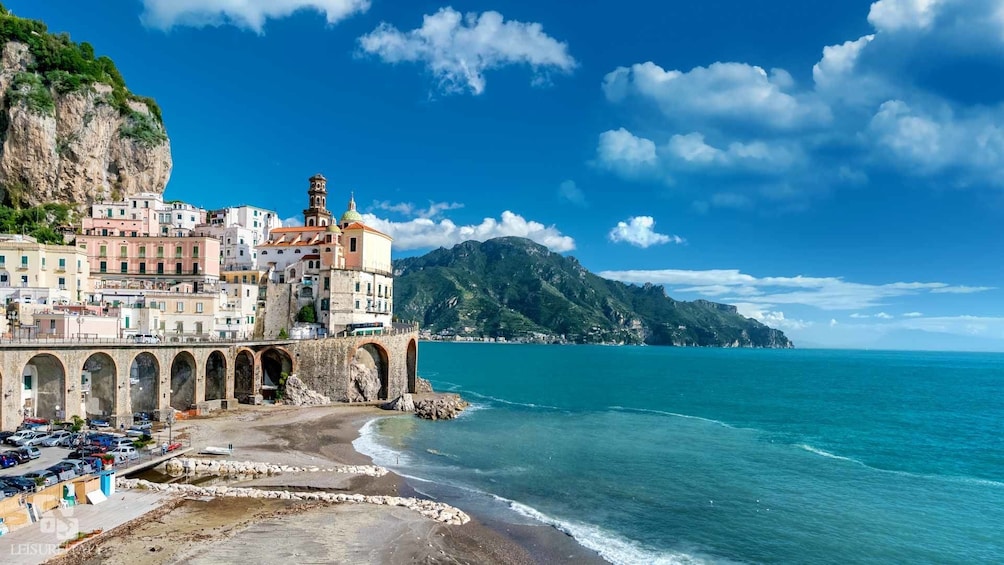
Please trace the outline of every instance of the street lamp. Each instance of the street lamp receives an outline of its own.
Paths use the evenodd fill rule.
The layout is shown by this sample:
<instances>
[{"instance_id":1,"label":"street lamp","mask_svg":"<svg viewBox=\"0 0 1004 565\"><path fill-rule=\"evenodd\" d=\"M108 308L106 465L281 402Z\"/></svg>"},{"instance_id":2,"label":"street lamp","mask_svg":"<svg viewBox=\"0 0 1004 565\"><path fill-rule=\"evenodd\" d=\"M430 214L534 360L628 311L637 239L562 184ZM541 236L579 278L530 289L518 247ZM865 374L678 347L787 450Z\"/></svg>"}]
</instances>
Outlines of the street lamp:
<instances>
[{"instance_id":1,"label":"street lamp","mask_svg":"<svg viewBox=\"0 0 1004 565\"><path fill-rule=\"evenodd\" d=\"M6 317L8 321L8 329L10 330L12 339L16 335L15 330L18 324L18 311L13 305L9 305L6 313Z\"/></svg>"},{"instance_id":2,"label":"street lamp","mask_svg":"<svg viewBox=\"0 0 1004 565\"><path fill-rule=\"evenodd\" d=\"M84 321L83 318L83 312L79 313L76 322L77 320L78 330L78 342L83 340L82 339L82 325Z\"/></svg>"}]
</instances>

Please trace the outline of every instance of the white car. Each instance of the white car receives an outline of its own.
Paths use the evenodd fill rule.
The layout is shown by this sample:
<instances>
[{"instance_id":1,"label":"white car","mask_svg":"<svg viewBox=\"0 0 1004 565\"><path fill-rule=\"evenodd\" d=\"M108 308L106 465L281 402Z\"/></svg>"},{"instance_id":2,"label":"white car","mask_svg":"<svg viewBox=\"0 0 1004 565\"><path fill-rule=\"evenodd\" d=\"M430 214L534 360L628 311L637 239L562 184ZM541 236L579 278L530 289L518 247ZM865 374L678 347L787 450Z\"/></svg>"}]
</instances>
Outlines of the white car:
<instances>
[{"instance_id":1,"label":"white car","mask_svg":"<svg viewBox=\"0 0 1004 565\"><path fill-rule=\"evenodd\" d=\"M135 343L152 344L156 344L161 342L160 337L155 335L147 334L138 334L132 337Z\"/></svg>"},{"instance_id":2,"label":"white car","mask_svg":"<svg viewBox=\"0 0 1004 565\"><path fill-rule=\"evenodd\" d=\"M29 432L18 441L17 445L22 446L35 446L40 445L42 441L47 438L49 434L45 432Z\"/></svg>"},{"instance_id":3,"label":"white car","mask_svg":"<svg viewBox=\"0 0 1004 565\"><path fill-rule=\"evenodd\" d=\"M127 446L122 446L115 449L109 450L107 453L114 456L116 462L122 462L124 461L138 459L140 455L135 447Z\"/></svg>"}]
</instances>

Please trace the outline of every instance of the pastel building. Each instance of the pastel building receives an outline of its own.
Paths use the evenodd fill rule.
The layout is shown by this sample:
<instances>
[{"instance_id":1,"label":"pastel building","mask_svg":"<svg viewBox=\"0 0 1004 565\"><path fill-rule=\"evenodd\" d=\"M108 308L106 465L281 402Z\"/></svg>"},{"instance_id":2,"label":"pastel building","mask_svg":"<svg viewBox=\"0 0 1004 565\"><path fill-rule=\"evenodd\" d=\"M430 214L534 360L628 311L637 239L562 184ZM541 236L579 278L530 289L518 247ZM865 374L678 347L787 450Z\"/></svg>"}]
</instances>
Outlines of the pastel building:
<instances>
[{"instance_id":1,"label":"pastel building","mask_svg":"<svg viewBox=\"0 0 1004 565\"><path fill-rule=\"evenodd\" d=\"M220 245L218 239L206 237L134 237L90 235L78 235L76 241L77 249L85 254L92 276L104 279L119 279L140 278L179 282L180 281L214 283L218 280L220 270L218 261Z\"/></svg>"},{"instance_id":2,"label":"pastel building","mask_svg":"<svg viewBox=\"0 0 1004 565\"><path fill-rule=\"evenodd\" d=\"M24 303L63 304L80 301L91 289L90 268L86 253L72 246L40 244L31 236L11 235L0 235L0 297Z\"/></svg>"},{"instance_id":3,"label":"pastel building","mask_svg":"<svg viewBox=\"0 0 1004 565\"><path fill-rule=\"evenodd\" d=\"M271 229L268 240L257 247L259 266L266 269L271 285L286 285L285 292L269 287L267 307L272 313L278 308L283 314L268 317L276 322L266 324L264 331L265 337L273 337L275 332L292 324L294 314L307 304L313 304L317 320L328 334L342 333L356 324L370 324L390 328L393 309L391 251L392 238L365 224L351 196L344 214L336 221L326 207L327 190L325 178L318 173L309 179L308 196L309 207L304 210L304 226Z\"/></svg>"},{"instance_id":4,"label":"pastel building","mask_svg":"<svg viewBox=\"0 0 1004 565\"><path fill-rule=\"evenodd\" d=\"M257 253L255 247L267 240L270 231L281 226L281 222L276 212L246 205L241 205L212 211L207 214L207 224L197 227L192 233L196 235L219 238L221 245L220 263L224 270L252 270L257 268Z\"/></svg>"}]
</instances>

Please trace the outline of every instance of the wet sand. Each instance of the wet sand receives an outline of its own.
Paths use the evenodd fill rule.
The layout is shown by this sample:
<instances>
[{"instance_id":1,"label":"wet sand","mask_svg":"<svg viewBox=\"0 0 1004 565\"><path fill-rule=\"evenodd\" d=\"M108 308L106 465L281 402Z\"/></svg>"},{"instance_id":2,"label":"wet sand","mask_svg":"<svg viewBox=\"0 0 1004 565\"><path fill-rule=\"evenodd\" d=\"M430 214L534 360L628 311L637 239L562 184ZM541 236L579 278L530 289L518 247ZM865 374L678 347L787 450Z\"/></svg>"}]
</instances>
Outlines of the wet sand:
<instances>
[{"instance_id":1,"label":"wet sand","mask_svg":"<svg viewBox=\"0 0 1004 565\"><path fill-rule=\"evenodd\" d=\"M78 547L51 563L62 565L77 564L244 563L404 563L455 564L605 563L597 554L577 544L572 538L550 527L497 524L491 530L476 518L461 527L437 523L405 508L362 504L336 504L282 500L213 498L180 500ZM389 414L376 408L336 406L303 408L242 406L238 411L175 424L175 435L189 438L195 447L234 445L233 459L303 466L323 466L371 464L369 458L355 451L352 445L365 421ZM380 477L337 474L295 473L227 484L306 491L313 490L380 495L417 496L404 480L393 473Z\"/></svg>"}]
</instances>

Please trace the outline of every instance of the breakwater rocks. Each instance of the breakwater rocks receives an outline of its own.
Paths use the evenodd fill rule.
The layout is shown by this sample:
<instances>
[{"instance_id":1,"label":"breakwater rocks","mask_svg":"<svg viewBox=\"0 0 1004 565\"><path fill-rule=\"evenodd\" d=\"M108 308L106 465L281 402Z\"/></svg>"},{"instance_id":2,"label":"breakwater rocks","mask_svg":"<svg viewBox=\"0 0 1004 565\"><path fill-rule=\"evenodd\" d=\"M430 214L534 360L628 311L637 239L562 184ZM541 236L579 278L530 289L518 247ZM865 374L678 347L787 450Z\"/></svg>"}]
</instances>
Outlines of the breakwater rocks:
<instances>
[{"instance_id":1,"label":"breakwater rocks","mask_svg":"<svg viewBox=\"0 0 1004 565\"><path fill-rule=\"evenodd\" d=\"M374 496L354 494L316 492L298 492L267 490L252 488L220 486L201 487L194 485L174 483L156 483L144 480L119 478L116 483L117 487L123 489L144 489L189 496L228 497L241 498L290 500L297 501L316 501L336 503L359 503L405 507L435 521L451 525L463 525L470 521L470 517L460 509L441 503L408 497Z\"/></svg>"},{"instance_id":2,"label":"breakwater rocks","mask_svg":"<svg viewBox=\"0 0 1004 565\"><path fill-rule=\"evenodd\" d=\"M434 420L447 420L455 418L470 405L458 395L454 394L441 394L434 397L426 398L415 402L415 414L419 417Z\"/></svg>"},{"instance_id":3,"label":"breakwater rocks","mask_svg":"<svg viewBox=\"0 0 1004 565\"><path fill-rule=\"evenodd\" d=\"M388 474L387 469L378 466L368 465L353 465L324 468L316 466L303 467L257 462L241 461L227 461L187 458L176 458L168 461L165 465L167 474L172 476L189 475L250 476L260 476L277 475L285 473L336 473L357 474L378 477Z\"/></svg>"}]
</instances>

